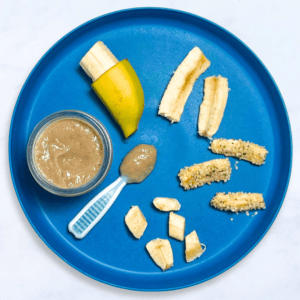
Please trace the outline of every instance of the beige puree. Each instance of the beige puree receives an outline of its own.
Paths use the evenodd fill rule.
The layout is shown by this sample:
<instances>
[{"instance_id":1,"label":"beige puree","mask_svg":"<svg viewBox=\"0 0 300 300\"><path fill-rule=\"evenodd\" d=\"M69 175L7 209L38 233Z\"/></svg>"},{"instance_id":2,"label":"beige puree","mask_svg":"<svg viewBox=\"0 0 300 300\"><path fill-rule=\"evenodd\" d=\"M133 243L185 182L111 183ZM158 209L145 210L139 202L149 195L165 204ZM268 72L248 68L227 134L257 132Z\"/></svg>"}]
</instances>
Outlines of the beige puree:
<instances>
[{"instance_id":1,"label":"beige puree","mask_svg":"<svg viewBox=\"0 0 300 300\"><path fill-rule=\"evenodd\" d=\"M157 151L155 147L151 145L144 144L140 144L131 150L124 158L120 167L120 171L121 175L127 177L127 183L140 183L151 173L155 166L157 155Z\"/></svg>"},{"instance_id":2,"label":"beige puree","mask_svg":"<svg viewBox=\"0 0 300 300\"><path fill-rule=\"evenodd\" d=\"M36 165L40 173L50 182L54 185L61 188L71 188L78 187L89 181L98 173L103 161L103 144L99 135L93 127L87 123L78 119L67 118L56 121L48 126L41 134L36 142L34 151Z\"/></svg>"}]
</instances>

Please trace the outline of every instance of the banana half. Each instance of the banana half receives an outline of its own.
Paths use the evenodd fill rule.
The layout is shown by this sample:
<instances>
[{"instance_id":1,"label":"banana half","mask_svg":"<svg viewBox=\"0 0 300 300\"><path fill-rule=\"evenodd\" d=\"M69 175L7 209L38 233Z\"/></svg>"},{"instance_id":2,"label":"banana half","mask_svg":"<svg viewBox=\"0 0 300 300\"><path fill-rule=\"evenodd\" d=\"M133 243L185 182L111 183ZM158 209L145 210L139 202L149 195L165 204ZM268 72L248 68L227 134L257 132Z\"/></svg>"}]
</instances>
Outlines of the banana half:
<instances>
[{"instance_id":1,"label":"banana half","mask_svg":"<svg viewBox=\"0 0 300 300\"><path fill-rule=\"evenodd\" d=\"M128 60L126 59L119 61L103 42L99 41L90 49L80 61L80 65L88 76L93 80L92 88L121 128L126 139L128 137L136 131L144 109L144 96L142 87L138 77L135 71Z\"/></svg>"},{"instance_id":2,"label":"banana half","mask_svg":"<svg viewBox=\"0 0 300 300\"><path fill-rule=\"evenodd\" d=\"M205 136L211 138L217 131L219 127L223 117L225 108L227 103L229 89L228 86L228 79L220 76L217 77L214 76L205 78L204 91L204 96L202 104L200 106L198 125L198 132L201 136Z\"/></svg>"},{"instance_id":3,"label":"banana half","mask_svg":"<svg viewBox=\"0 0 300 300\"><path fill-rule=\"evenodd\" d=\"M186 251L185 249L186 260L188 263L192 261L201 256L204 252L205 251L202 247L197 234L195 230L185 237L185 243Z\"/></svg>"},{"instance_id":4,"label":"banana half","mask_svg":"<svg viewBox=\"0 0 300 300\"><path fill-rule=\"evenodd\" d=\"M164 239L161 239L157 238L147 243L146 248L154 262L164 271L172 267L174 262L172 249L169 241Z\"/></svg>"},{"instance_id":5,"label":"banana half","mask_svg":"<svg viewBox=\"0 0 300 300\"><path fill-rule=\"evenodd\" d=\"M162 211L168 212L169 211L179 211L181 206L177 199L171 198L158 197L153 200L153 202L154 206L158 209Z\"/></svg>"},{"instance_id":6,"label":"banana half","mask_svg":"<svg viewBox=\"0 0 300 300\"><path fill-rule=\"evenodd\" d=\"M193 88L195 82L201 74L205 72L211 64L209 60L205 57L202 51L198 47L194 47L178 67L170 81L164 94L160 104L158 114L164 116L172 122L179 122L184 109L185 104Z\"/></svg>"},{"instance_id":7,"label":"banana half","mask_svg":"<svg viewBox=\"0 0 300 300\"><path fill-rule=\"evenodd\" d=\"M172 212L171 212L169 216L169 236L181 241L185 240L184 239L185 225L185 218Z\"/></svg>"},{"instance_id":8,"label":"banana half","mask_svg":"<svg viewBox=\"0 0 300 300\"><path fill-rule=\"evenodd\" d=\"M131 232L135 238L140 239L144 232L147 226L147 222L142 212L139 208L138 206L132 206L132 208L130 209L125 217L125 222L128 228Z\"/></svg>"}]
</instances>

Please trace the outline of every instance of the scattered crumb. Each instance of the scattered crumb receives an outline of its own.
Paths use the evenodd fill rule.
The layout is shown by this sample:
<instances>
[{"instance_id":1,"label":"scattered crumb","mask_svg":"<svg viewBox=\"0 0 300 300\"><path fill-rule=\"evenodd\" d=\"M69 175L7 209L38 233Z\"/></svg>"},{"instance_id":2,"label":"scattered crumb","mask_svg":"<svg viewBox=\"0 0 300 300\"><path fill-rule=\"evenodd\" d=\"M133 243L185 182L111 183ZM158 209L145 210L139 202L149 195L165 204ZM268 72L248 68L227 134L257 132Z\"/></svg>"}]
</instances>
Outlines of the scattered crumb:
<instances>
[{"instance_id":1,"label":"scattered crumb","mask_svg":"<svg viewBox=\"0 0 300 300\"><path fill-rule=\"evenodd\" d=\"M249 216L249 211L246 211L246 215Z\"/></svg>"},{"instance_id":2,"label":"scattered crumb","mask_svg":"<svg viewBox=\"0 0 300 300\"><path fill-rule=\"evenodd\" d=\"M237 165L239 162L240 161L236 161L234 166L236 170L238 170L238 166Z\"/></svg>"},{"instance_id":3,"label":"scattered crumb","mask_svg":"<svg viewBox=\"0 0 300 300\"><path fill-rule=\"evenodd\" d=\"M237 215L240 213L236 212Z\"/></svg>"},{"instance_id":4,"label":"scattered crumb","mask_svg":"<svg viewBox=\"0 0 300 300\"><path fill-rule=\"evenodd\" d=\"M231 222L232 221L235 219L231 218Z\"/></svg>"},{"instance_id":5,"label":"scattered crumb","mask_svg":"<svg viewBox=\"0 0 300 300\"><path fill-rule=\"evenodd\" d=\"M252 217L257 215L258 214L257 210L252 216Z\"/></svg>"}]
</instances>

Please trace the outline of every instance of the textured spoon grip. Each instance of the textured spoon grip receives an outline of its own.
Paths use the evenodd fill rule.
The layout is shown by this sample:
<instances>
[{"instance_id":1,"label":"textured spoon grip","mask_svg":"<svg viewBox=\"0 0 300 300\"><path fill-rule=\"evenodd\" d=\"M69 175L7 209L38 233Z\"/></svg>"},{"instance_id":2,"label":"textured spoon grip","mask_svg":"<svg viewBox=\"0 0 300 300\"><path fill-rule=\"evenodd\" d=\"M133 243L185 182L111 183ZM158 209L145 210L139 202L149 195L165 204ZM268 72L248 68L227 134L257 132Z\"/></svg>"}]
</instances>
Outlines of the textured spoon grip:
<instances>
[{"instance_id":1,"label":"textured spoon grip","mask_svg":"<svg viewBox=\"0 0 300 300\"><path fill-rule=\"evenodd\" d=\"M89 231L96 225L105 214L114 202L123 188L126 184L127 177L121 176L114 182L105 189L91 200L76 216L68 225L68 229L77 239L81 239L86 236Z\"/></svg>"}]
</instances>

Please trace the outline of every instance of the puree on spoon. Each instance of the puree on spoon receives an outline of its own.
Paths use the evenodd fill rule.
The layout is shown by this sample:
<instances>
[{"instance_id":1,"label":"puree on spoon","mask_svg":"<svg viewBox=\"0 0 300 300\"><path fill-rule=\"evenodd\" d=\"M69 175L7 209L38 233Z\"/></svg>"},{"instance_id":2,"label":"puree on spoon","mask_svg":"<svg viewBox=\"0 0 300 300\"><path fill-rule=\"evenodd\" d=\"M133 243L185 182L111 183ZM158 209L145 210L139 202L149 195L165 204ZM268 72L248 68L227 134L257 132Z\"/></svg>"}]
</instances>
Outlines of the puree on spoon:
<instances>
[{"instance_id":1,"label":"puree on spoon","mask_svg":"<svg viewBox=\"0 0 300 300\"><path fill-rule=\"evenodd\" d=\"M38 138L34 148L35 163L37 168L41 175L54 185L61 188L72 188L82 186L93 178L99 171L103 162L104 153L103 152L103 144L99 135L93 127L84 121L74 118L65 118L54 122L44 129Z\"/></svg>"},{"instance_id":2,"label":"puree on spoon","mask_svg":"<svg viewBox=\"0 0 300 300\"><path fill-rule=\"evenodd\" d=\"M154 168L156 161L157 155L157 151L155 147L151 145L144 144L140 144L131 150L124 158L120 167L120 171L121 175L127 177L127 183L140 183L151 173Z\"/></svg>"}]
</instances>

